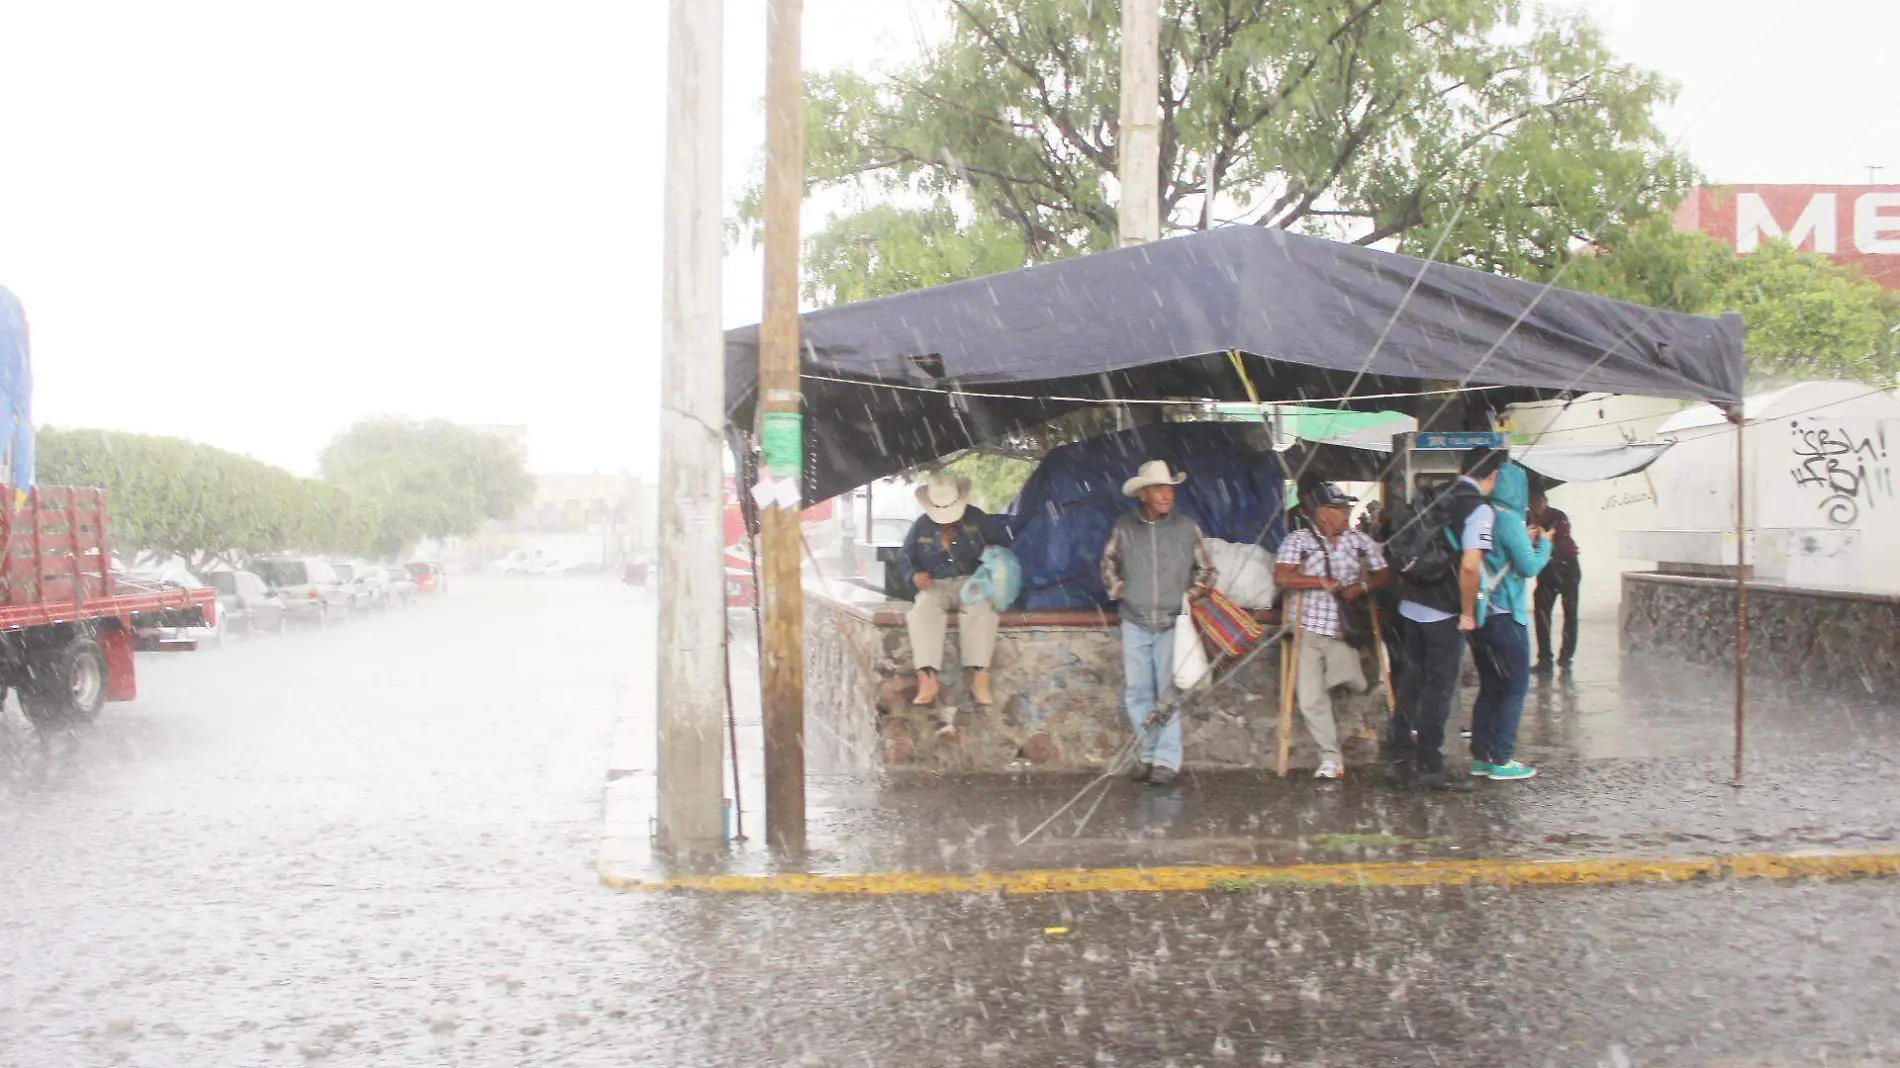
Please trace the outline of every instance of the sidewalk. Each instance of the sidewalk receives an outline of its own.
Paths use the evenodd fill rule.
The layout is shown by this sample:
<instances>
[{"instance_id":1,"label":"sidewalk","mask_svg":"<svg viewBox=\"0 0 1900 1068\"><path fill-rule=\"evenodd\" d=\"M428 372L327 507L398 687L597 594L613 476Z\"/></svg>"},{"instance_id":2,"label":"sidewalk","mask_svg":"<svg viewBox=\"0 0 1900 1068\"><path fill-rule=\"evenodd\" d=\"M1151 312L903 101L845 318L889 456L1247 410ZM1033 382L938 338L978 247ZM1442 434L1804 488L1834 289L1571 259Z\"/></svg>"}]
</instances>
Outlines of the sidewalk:
<instances>
[{"instance_id":1,"label":"sidewalk","mask_svg":"<svg viewBox=\"0 0 1900 1068\"><path fill-rule=\"evenodd\" d=\"M777 861L764 847L756 690L735 646L747 841L702 871L719 875L1034 872L1197 866L1340 865L1430 860L1597 861L1619 858L1676 859L1827 850L1882 853L1900 846L1900 709L1753 683L1749 697L1745 786L1729 786L1733 745L1733 675L1693 666L1618 658L1613 617L1585 620L1582 657L1573 676L1535 680L1520 735L1520 758L1541 768L1536 780L1506 784L1479 781L1471 794L1429 794L1387 784L1367 771L1338 784L1252 773L1191 771L1167 790L1116 781L1078 835L1084 802L1025 845L1014 843L1087 784L1089 775L1025 774L967 778L894 776L884 781L813 778L808 787L809 855L796 862ZM612 885L651 881L665 876L645 841L653 787L649 765L609 783L600 873ZM1472 694L1466 691L1453 718L1468 717ZM1464 760L1462 740L1449 760ZM638 715L622 726L638 731Z\"/></svg>"}]
</instances>

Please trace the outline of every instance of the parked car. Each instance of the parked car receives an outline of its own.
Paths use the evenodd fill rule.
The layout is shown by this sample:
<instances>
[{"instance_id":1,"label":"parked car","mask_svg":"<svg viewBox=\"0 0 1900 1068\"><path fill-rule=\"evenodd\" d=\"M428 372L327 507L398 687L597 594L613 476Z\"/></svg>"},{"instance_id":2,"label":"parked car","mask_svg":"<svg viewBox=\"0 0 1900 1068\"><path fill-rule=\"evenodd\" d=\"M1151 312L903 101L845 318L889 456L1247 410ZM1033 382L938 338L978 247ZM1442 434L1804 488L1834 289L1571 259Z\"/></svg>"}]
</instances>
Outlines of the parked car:
<instances>
[{"instance_id":1,"label":"parked car","mask_svg":"<svg viewBox=\"0 0 1900 1068\"><path fill-rule=\"evenodd\" d=\"M350 607L350 595L331 563L320 558L296 557L268 557L254 560L251 569L279 592L290 616L324 622L335 616L347 614Z\"/></svg>"},{"instance_id":2,"label":"parked car","mask_svg":"<svg viewBox=\"0 0 1900 1068\"><path fill-rule=\"evenodd\" d=\"M400 567L387 567L382 569L385 578L390 603L399 606L406 606L412 603L419 594L418 585L407 569Z\"/></svg>"},{"instance_id":3,"label":"parked car","mask_svg":"<svg viewBox=\"0 0 1900 1068\"><path fill-rule=\"evenodd\" d=\"M262 632L283 633L288 613L283 597L258 575L248 571L211 572L208 577L218 594L220 622L225 632L241 632L252 635Z\"/></svg>"},{"instance_id":4,"label":"parked car","mask_svg":"<svg viewBox=\"0 0 1900 1068\"><path fill-rule=\"evenodd\" d=\"M743 545L734 545L726 547L723 556L726 597L726 608L731 609L749 609L758 603L758 594L752 571L751 562Z\"/></svg>"},{"instance_id":5,"label":"parked car","mask_svg":"<svg viewBox=\"0 0 1900 1068\"><path fill-rule=\"evenodd\" d=\"M189 647L189 643L206 641L219 642L223 637L225 622L220 611L217 621L195 626L162 626L140 625L133 628L134 648L148 651L170 645ZM185 590L206 588L209 584L187 571L177 568L157 570L125 570L115 566L119 573L121 594L144 590Z\"/></svg>"},{"instance_id":6,"label":"parked car","mask_svg":"<svg viewBox=\"0 0 1900 1068\"><path fill-rule=\"evenodd\" d=\"M349 606L352 611L372 608L385 609L389 607L386 579L380 566L333 560L332 565L349 595Z\"/></svg>"},{"instance_id":7,"label":"parked car","mask_svg":"<svg viewBox=\"0 0 1900 1068\"><path fill-rule=\"evenodd\" d=\"M914 522L914 518L880 516L873 518L868 536L855 544L853 555L857 570L856 578L864 585L885 592L887 596L896 596L898 590L908 586L908 576L897 576L896 558Z\"/></svg>"},{"instance_id":8,"label":"parked car","mask_svg":"<svg viewBox=\"0 0 1900 1068\"><path fill-rule=\"evenodd\" d=\"M448 588L448 579L446 571L439 563L424 561L412 561L404 566L417 585L420 594L437 594L446 593Z\"/></svg>"}]
</instances>

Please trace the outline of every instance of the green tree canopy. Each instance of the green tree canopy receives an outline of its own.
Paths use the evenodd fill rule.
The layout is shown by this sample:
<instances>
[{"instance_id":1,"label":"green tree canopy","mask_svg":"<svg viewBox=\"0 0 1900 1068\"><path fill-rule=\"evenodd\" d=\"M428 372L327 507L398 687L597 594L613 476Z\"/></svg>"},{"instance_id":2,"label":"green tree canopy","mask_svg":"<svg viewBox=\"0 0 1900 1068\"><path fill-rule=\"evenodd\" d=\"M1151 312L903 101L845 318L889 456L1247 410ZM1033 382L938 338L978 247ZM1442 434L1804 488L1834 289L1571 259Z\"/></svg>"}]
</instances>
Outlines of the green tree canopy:
<instances>
[{"instance_id":1,"label":"green tree canopy","mask_svg":"<svg viewBox=\"0 0 1900 1068\"><path fill-rule=\"evenodd\" d=\"M1562 261L1578 241L1603 243L1688 186L1688 168L1666 150L1651 113L1672 91L1659 77L1615 60L1594 28L1580 16L1539 13L1526 21L1516 0L1170 0L1163 4L1160 67L1160 202L1165 230L1196 229L1237 218L1260 225L1328 231L1368 244L1395 238L1412 248L1443 246L1440 258L1513 273ZM1119 133L1119 9L1107 0L947 0L953 26L944 42L888 80L838 70L808 77L808 177L816 188L863 188L913 208L878 205L835 219L810 243L813 294L872 295L1115 245Z\"/></svg>"},{"instance_id":2,"label":"green tree canopy","mask_svg":"<svg viewBox=\"0 0 1900 1068\"><path fill-rule=\"evenodd\" d=\"M214 560L233 563L242 557L287 551L358 556L369 551L380 522L376 505L326 483L302 478L255 460L182 439L99 430L44 427L36 435L38 479L42 484L96 486L107 490L108 535L123 555L151 554L160 558L182 557L195 567Z\"/></svg>"},{"instance_id":3,"label":"green tree canopy","mask_svg":"<svg viewBox=\"0 0 1900 1068\"><path fill-rule=\"evenodd\" d=\"M1600 254L1580 256L1562 277L1562 284L1612 297L1697 314L1740 313L1746 325L1747 372L1755 384L1806 379L1852 379L1892 386L1900 367L1900 295L1884 289L1855 268L1836 265L1820 255L1799 252L1784 242L1771 242L1747 256L1737 256L1722 242L1700 233L1675 233L1666 219L1660 217L1634 230L1615 247Z\"/></svg>"},{"instance_id":4,"label":"green tree canopy","mask_svg":"<svg viewBox=\"0 0 1900 1068\"><path fill-rule=\"evenodd\" d=\"M337 436L320 454L320 469L324 479L380 506L380 528L376 540L379 553L395 556L422 539L475 535L485 519L509 518L532 499L535 483L509 444L498 437L441 420L420 422L388 417L363 420Z\"/></svg>"}]
</instances>

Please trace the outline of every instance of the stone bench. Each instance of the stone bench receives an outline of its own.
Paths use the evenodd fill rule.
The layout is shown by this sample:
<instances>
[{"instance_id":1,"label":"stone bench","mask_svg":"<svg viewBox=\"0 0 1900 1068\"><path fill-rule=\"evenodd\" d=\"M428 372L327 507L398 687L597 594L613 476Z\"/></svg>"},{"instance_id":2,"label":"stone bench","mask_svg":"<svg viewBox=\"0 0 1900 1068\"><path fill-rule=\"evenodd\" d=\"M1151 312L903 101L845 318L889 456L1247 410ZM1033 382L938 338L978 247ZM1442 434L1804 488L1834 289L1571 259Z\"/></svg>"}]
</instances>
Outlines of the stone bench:
<instances>
[{"instance_id":1,"label":"stone bench","mask_svg":"<svg viewBox=\"0 0 1900 1068\"><path fill-rule=\"evenodd\" d=\"M995 772L1027 767L1063 771L1100 769L1132 733L1122 713L1122 663L1119 624L1113 613L1094 610L1012 612L1003 614L991 674L995 705L981 710L970 703L953 632L945 648L944 695L936 708L914 708L915 679L905 622L908 603L848 595L838 596L807 588L806 705L808 768L814 773L877 773L889 771ZM1279 648L1258 654L1210 696L1192 702L1184 714L1184 750L1189 767L1272 769L1278 756ZM1335 695L1335 712L1348 764L1373 762L1387 710L1374 656L1368 649L1363 666L1374 687L1369 695ZM1295 712L1293 767L1311 769L1319 759ZM1256 614L1263 622L1278 627L1278 612Z\"/></svg>"}]
</instances>

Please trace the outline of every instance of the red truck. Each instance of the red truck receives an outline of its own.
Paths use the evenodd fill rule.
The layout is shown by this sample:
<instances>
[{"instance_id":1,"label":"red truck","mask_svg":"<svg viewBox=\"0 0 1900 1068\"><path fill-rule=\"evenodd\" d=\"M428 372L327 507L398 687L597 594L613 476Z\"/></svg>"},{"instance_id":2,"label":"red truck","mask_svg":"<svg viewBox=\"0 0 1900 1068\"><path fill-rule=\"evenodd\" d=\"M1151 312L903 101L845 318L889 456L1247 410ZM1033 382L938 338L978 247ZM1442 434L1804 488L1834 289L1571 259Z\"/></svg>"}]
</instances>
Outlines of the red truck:
<instances>
[{"instance_id":1,"label":"red truck","mask_svg":"<svg viewBox=\"0 0 1900 1068\"><path fill-rule=\"evenodd\" d=\"M17 495L10 487L0 487L8 501L0 502L0 698L9 687L18 693L23 711L39 727L85 721L97 715L106 701L129 701L136 697L133 639L135 629L200 627L215 624L217 602L215 589L148 588L114 574L106 531L105 492L96 488L41 486L26 491L17 508L8 506ZM196 647L193 642L170 642L160 648L179 652Z\"/></svg>"}]
</instances>

